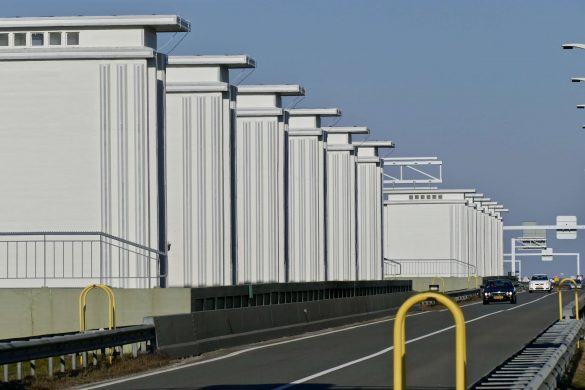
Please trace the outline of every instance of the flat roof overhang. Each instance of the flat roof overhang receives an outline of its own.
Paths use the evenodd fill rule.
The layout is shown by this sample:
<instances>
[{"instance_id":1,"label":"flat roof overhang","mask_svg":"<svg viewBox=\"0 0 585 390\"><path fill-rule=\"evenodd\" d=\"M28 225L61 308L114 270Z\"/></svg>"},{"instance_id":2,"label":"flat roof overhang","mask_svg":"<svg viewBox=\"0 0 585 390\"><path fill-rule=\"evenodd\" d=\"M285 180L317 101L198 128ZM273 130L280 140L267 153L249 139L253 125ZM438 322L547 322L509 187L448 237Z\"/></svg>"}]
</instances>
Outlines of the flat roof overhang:
<instances>
[{"instance_id":1,"label":"flat roof overhang","mask_svg":"<svg viewBox=\"0 0 585 390\"><path fill-rule=\"evenodd\" d=\"M369 148L394 148L395 144L393 142L389 141L365 141L363 142L354 142L356 148L366 147Z\"/></svg>"},{"instance_id":2,"label":"flat roof overhang","mask_svg":"<svg viewBox=\"0 0 585 390\"><path fill-rule=\"evenodd\" d=\"M167 65L171 67L176 66L222 66L230 68L254 68L256 65L256 61L248 55L196 55L192 56L169 56Z\"/></svg>"},{"instance_id":3,"label":"flat roof overhang","mask_svg":"<svg viewBox=\"0 0 585 390\"><path fill-rule=\"evenodd\" d=\"M290 116L322 116L320 117L327 116L340 116L343 114L339 108L299 108L297 109L291 109L287 110Z\"/></svg>"},{"instance_id":4,"label":"flat roof overhang","mask_svg":"<svg viewBox=\"0 0 585 390\"><path fill-rule=\"evenodd\" d=\"M0 30L55 28L83 28L126 27L141 27L151 29L158 32L189 32L191 29L191 23L177 15L115 15L111 16L60 16L38 17L24 17L0 18Z\"/></svg>"},{"instance_id":5,"label":"flat roof overhang","mask_svg":"<svg viewBox=\"0 0 585 390\"><path fill-rule=\"evenodd\" d=\"M393 194L426 194L428 193L433 194L446 193L444 194L453 193L471 193L475 192L475 189L437 189L433 188L429 189L408 189L404 188L396 189L386 188L388 189L384 189L384 193Z\"/></svg>"},{"instance_id":6,"label":"flat roof overhang","mask_svg":"<svg viewBox=\"0 0 585 390\"><path fill-rule=\"evenodd\" d=\"M260 84L258 85L242 85L238 86L238 94L275 94L283 96L305 96L305 89L301 86L297 84Z\"/></svg>"},{"instance_id":7,"label":"flat roof overhang","mask_svg":"<svg viewBox=\"0 0 585 390\"><path fill-rule=\"evenodd\" d=\"M322 129L328 133L335 134L348 134L346 133L355 134L366 134L370 131L368 127L362 126L352 126L346 127L338 126L340 127L334 126L336 127L323 127Z\"/></svg>"}]
</instances>

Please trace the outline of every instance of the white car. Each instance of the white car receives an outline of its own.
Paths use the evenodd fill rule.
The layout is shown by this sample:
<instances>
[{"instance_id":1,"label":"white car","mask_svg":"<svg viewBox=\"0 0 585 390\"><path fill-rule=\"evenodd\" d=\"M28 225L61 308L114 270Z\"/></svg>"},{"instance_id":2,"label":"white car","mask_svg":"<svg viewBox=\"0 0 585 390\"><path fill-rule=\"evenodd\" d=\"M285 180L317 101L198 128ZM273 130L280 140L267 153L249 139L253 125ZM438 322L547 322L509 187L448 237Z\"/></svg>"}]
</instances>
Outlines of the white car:
<instances>
[{"instance_id":1,"label":"white car","mask_svg":"<svg viewBox=\"0 0 585 390\"><path fill-rule=\"evenodd\" d=\"M535 274L530 278L528 289L529 293L532 293L534 291L546 291L550 293L553 288L553 286L550 280L546 274Z\"/></svg>"}]
</instances>

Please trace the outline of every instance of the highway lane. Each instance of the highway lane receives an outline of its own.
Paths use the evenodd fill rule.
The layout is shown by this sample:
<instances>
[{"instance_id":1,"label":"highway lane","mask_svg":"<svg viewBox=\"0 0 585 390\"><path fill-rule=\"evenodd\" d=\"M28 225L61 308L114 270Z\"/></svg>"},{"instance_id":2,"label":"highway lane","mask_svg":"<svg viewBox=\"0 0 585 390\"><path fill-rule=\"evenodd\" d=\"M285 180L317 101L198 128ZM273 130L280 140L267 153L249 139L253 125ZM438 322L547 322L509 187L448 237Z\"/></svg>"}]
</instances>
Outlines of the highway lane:
<instances>
[{"instance_id":1,"label":"highway lane","mask_svg":"<svg viewBox=\"0 0 585 390\"><path fill-rule=\"evenodd\" d=\"M266 389L279 388L283 390L289 388L390 388L392 383L392 318L372 323L278 342L272 345L263 345L241 350L230 356L218 357L205 361L201 361L153 373L141 374L134 377L92 387L106 389L192 389L249 388ZM523 294L518 295L518 305L504 303L486 305L474 304L462 306L467 323L468 343L468 384L475 382L553 323L558 315L557 294ZM407 320L407 381L409 388L439 389L452 387L454 383L454 337L453 322L449 313L444 311L416 312ZM571 297L567 293L566 302Z\"/></svg>"}]
</instances>

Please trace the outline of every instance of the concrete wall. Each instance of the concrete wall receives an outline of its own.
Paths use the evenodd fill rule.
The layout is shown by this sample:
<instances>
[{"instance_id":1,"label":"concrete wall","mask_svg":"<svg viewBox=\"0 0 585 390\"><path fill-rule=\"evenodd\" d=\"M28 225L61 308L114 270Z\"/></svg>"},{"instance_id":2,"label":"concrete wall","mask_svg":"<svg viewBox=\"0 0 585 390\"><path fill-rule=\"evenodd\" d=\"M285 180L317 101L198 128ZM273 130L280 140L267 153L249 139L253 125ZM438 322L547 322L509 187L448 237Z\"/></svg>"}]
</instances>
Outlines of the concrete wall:
<instances>
[{"instance_id":1,"label":"concrete wall","mask_svg":"<svg viewBox=\"0 0 585 390\"><path fill-rule=\"evenodd\" d=\"M79 330L79 296L82 289L74 288L6 288L0 290L0 307L3 313L0 317L0 339L9 339L34 335L67 332ZM189 313L191 308L191 293L189 288L146 289L115 289L116 305L116 322L118 326L141 324L146 316L175 314L180 313ZM107 327L108 319L107 315L108 305L105 293L97 288L89 292L87 299L87 314L88 328Z\"/></svg>"},{"instance_id":2,"label":"concrete wall","mask_svg":"<svg viewBox=\"0 0 585 390\"><path fill-rule=\"evenodd\" d=\"M412 287L413 291L429 291L429 284L438 284L441 291L451 291L472 288L476 288L476 281L474 277L466 278L468 277L401 277L386 277L385 280L412 280ZM477 289L482 283L482 277L477 277Z\"/></svg>"},{"instance_id":3,"label":"concrete wall","mask_svg":"<svg viewBox=\"0 0 585 390\"><path fill-rule=\"evenodd\" d=\"M172 357L185 357L224 348L247 344L299 334L387 316L392 313L392 309L399 307L413 293L408 291L376 295L362 296L294 303L198 312L178 315L154 317L152 320L156 328L158 349Z\"/></svg>"}]
</instances>

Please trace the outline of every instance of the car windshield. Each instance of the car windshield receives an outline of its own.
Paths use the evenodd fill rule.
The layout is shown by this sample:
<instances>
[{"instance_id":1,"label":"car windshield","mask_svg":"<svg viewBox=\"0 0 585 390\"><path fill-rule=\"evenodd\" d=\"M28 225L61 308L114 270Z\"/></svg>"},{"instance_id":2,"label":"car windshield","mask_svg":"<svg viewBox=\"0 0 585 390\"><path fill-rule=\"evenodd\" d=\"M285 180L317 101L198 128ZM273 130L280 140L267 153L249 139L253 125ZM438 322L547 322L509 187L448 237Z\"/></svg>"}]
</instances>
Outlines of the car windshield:
<instances>
[{"instance_id":1,"label":"car windshield","mask_svg":"<svg viewBox=\"0 0 585 390\"><path fill-rule=\"evenodd\" d=\"M537 281L546 280L544 281L548 280L548 279L547 275L533 275L532 278L532 280L539 280Z\"/></svg>"},{"instance_id":2,"label":"car windshield","mask_svg":"<svg viewBox=\"0 0 585 390\"><path fill-rule=\"evenodd\" d=\"M490 288L513 287L511 281L507 280L492 280L487 283L487 287Z\"/></svg>"}]
</instances>

